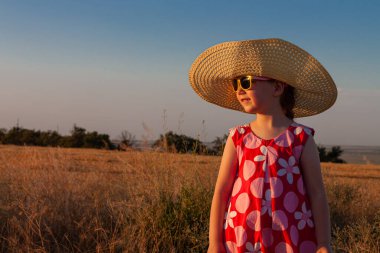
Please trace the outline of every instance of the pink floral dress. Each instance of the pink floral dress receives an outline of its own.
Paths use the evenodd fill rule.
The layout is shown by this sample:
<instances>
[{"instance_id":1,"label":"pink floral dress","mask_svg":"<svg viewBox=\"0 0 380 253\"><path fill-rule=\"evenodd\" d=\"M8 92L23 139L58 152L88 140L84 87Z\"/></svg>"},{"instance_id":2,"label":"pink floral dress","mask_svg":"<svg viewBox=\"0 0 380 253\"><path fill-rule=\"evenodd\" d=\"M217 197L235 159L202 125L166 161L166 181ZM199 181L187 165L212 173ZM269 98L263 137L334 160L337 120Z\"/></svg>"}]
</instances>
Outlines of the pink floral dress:
<instances>
[{"instance_id":1,"label":"pink floral dress","mask_svg":"<svg viewBox=\"0 0 380 253\"><path fill-rule=\"evenodd\" d=\"M239 165L229 200L226 207L224 222L224 241L227 252L311 253L316 251L316 241L314 221L308 196L304 183L300 163L301 152L309 136L314 134L314 129L298 123L293 122L285 131L273 139L268 140L257 137L248 124L238 126L228 129L236 149Z\"/></svg>"}]
</instances>

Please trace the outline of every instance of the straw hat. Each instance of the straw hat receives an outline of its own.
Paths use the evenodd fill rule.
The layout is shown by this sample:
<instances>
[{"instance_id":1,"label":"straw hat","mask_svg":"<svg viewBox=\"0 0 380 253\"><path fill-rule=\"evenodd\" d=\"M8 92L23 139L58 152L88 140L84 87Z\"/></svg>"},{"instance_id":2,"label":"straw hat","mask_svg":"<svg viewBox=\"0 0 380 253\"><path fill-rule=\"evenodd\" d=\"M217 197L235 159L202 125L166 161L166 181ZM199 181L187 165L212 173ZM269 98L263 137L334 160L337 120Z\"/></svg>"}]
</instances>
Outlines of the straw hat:
<instances>
[{"instance_id":1,"label":"straw hat","mask_svg":"<svg viewBox=\"0 0 380 253\"><path fill-rule=\"evenodd\" d=\"M314 115L323 112L329 108L335 103L337 96L337 88L332 78L326 70L314 57L304 50L289 42L278 38L236 41L224 42L213 46L207 49L196 58L191 67L189 73L189 80L191 85L194 90L202 99L222 107L247 113L237 99L232 87L232 78L243 75L263 76L272 78L287 83L295 88L295 105L293 109L294 114L294 118L304 117Z\"/></svg>"}]
</instances>

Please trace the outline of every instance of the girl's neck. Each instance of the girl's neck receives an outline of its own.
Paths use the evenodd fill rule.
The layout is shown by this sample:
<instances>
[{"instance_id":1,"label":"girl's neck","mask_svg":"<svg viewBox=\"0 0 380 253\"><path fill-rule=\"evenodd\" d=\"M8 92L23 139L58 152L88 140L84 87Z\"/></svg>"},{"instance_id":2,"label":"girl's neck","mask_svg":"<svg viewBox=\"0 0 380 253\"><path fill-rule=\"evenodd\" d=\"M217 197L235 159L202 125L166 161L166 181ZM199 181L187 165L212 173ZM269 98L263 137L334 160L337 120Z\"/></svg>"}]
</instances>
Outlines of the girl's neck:
<instances>
[{"instance_id":1,"label":"girl's neck","mask_svg":"<svg viewBox=\"0 0 380 253\"><path fill-rule=\"evenodd\" d=\"M256 114L256 120L253 121L252 124L257 126L258 128L263 129L276 129L286 127L293 123L294 121L288 118L283 114L279 114L274 115L266 114Z\"/></svg>"}]
</instances>

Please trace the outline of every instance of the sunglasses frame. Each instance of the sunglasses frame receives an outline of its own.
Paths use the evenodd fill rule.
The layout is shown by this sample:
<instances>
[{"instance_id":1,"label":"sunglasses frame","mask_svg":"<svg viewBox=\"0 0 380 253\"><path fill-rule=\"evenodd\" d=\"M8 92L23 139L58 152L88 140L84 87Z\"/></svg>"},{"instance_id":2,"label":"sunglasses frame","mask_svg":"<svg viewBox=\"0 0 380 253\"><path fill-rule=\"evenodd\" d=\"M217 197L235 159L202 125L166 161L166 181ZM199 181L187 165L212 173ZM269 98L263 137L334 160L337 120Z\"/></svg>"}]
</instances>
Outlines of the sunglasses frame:
<instances>
[{"instance_id":1,"label":"sunglasses frame","mask_svg":"<svg viewBox=\"0 0 380 253\"><path fill-rule=\"evenodd\" d=\"M255 76L249 75L243 75L245 76L240 76L233 79L232 82L232 86L234 91L237 92L239 89L239 85L240 87L240 88L246 91L251 89L255 84L257 80L263 80L261 79L255 79ZM248 88L244 88L241 84L241 81L247 79L249 80L249 86ZM274 80L272 79L267 79L270 80ZM235 87L236 85L236 89L235 91Z\"/></svg>"}]
</instances>

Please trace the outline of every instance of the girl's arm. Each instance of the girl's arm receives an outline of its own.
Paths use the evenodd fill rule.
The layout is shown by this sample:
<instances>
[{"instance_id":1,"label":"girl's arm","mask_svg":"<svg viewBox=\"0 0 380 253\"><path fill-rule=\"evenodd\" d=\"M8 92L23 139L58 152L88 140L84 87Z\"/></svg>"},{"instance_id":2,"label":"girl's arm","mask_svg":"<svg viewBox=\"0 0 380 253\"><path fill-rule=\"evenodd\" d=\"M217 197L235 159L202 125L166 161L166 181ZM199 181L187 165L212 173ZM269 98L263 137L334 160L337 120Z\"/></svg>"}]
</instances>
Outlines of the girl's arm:
<instances>
[{"instance_id":1,"label":"girl's arm","mask_svg":"<svg viewBox=\"0 0 380 253\"><path fill-rule=\"evenodd\" d=\"M230 134L227 139L223 154L216 183L210 211L209 243L209 248L208 252L224 252L224 245L222 239L223 225L223 221L225 213L226 204L230 194L235 177L236 171L238 165L236 149Z\"/></svg>"},{"instance_id":2,"label":"girl's arm","mask_svg":"<svg viewBox=\"0 0 380 253\"><path fill-rule=\"evenodd\" d=\"M316 235L318 244L317 248L317 252L332 252L331 245L331 230L329 209L326 195L321 172L319 153L317 146L312 135L310 135L305 145L301 155L300 162L303 169L302 170L307 191L310 198L312 212L315 223Z\"/></svg>"}]
</instances>

